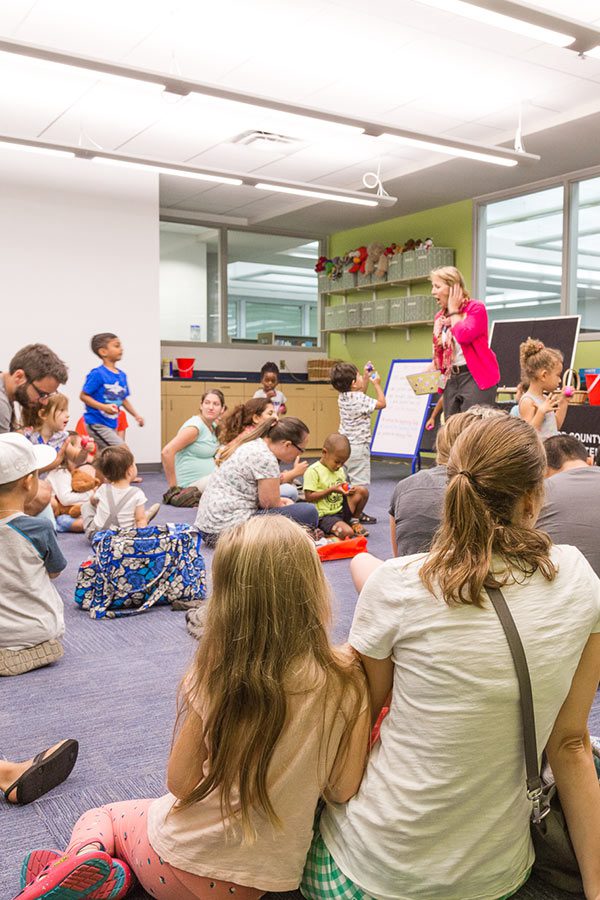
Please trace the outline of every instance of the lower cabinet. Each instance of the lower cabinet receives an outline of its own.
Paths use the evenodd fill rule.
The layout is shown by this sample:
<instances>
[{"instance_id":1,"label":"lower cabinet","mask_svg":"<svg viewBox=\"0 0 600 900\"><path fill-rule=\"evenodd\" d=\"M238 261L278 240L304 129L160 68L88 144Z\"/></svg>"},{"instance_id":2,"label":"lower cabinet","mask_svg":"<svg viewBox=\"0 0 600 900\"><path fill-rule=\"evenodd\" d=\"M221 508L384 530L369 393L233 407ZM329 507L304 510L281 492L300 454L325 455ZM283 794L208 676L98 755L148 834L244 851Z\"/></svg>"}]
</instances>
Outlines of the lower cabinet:
<instances>
[{"instance_id":1,"label":"lower cabinet","mask_svg":"<svg viewBox=\"0 0 600 900\"><path fill-rule=\"evenodd\" d=\"M177 433L186 420L199 413L201 399L206 390L217 388L223 392L228 410L232 409L237 405L251 399L260 386L258 382L200 382L162 381L161 386L162 446L169 442ZM299 418L307 425L310 433L306 449L320 450L327 435L339 429L338 394L329 384L303 383L301 384L283 384L281 388L287 399L287 414Z\"/></svg>"}]
</instances>

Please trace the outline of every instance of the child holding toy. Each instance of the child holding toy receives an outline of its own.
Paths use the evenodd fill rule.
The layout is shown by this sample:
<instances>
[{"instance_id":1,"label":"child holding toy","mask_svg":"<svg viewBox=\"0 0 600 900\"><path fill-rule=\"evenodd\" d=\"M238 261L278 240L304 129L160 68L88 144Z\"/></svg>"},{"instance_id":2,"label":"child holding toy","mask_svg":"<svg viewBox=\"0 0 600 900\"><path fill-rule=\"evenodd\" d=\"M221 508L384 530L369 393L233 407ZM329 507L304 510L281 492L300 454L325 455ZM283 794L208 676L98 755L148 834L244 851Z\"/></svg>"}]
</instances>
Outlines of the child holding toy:
<instances>
[{"instance_id":1,"label":"child holding toy","mask_svg":"<svg viewBox=\"0 0 600 900\"><path fill-rule=\"evenodd\" d=\"M86 463L89 446L92 442L74 432L70 432L63 446L62 458L58 466L48 473L47 480L51 487L53 494L51 502L56 521L56 529L60 532L83 533L84 527L81 511L82 504L90 500L97 483L96 472L93 465Z\"/></svg>"},{"instance_id":2,"label":"child holding toy","mask_svg":"<svg viewBox=\"0 0 600 900\"><path fill-rule=\"evenodd\" d=\"M563 367L563 356L560 350L548 348L539 340L528 338L520 347L520 361L523 374L529 381L529 388L523 395L519 403L519 415L536 429L544 439L558 433L564 421L568 406L567 388L562 393L560 390Z\"/></svg>"},{"instance_id":3,"label":"child holding toy","mask_svg":"<svg viewBox=\"0 0 600 900\"><path fill-rule=\"evenodd\" d=\"M80 397L86 407L84 418L88 433L96 442L100 450L108 446L121 444L122 440L118 433L119 412L122 407L131 414L141 428L144 424L144 419L136 412L128 398L130 394L126 374L116 366L123 356L123 347L117 335L110 333L101 333L93 336L91 340L91 350L101 359L101 365L91 370L87 376Z\"/></svg>"},{"instance_id":4,"label":"child holding toy","mask_svg":"<svg viewBox=\"0 0 600 900\"><path fill-rule=\"evenodd\" d=\"M214 556L212 597L208 603L203 639L181 686L175 733L167 768L168 793L160 798L122 801L86 811L76 824L68 848L61 854L51 849L29 851L21 867L23 892L18 900L64 897L123 898L138 878L142 888L157 900L191 900L197 898L256 900L267 891L283 892L297 889L312 838L315 809L321 796L336 804L346 801L358 791L367 753L370 719L364 676L354 654L331 646L327 635L331 614L328 585L312 542L300 526L282 517L268 518L257 516L223 533Z\"/></svg>"},{"instance_id":5,"label":"child holding toy","mask_svg":"<svg viewBox=\"0 0 600 900\"><path fill-rule=\"evenodd\" d=\"M350 455L350 444L347 437L336 432L326 437L322 450L320 461L309 466L304 475L304 485L305 499L316 506L319 516L319 528L326 534L331 534L342 540L359 535L369 535L360 521L360 516L368 500L369 494L368 488L363 485L352 486L347 482L344 466Z\"/></svg>"},{"instance_id":6,"label":"child holding toy","mask_svg":"<svg viewBox=\"0 0 600 900\"><path fill-rule=\"evenodd\" d=\"M373 412L386 407L386 399L382 389L380 376L374 369L372 363L368 362L364 367L364 375L360 375L356 366L348 362L340 362L333 366L331 372L331 384L339 393L338 401L340 416L340 433L345 435L350 443L350 455L346 467L350 482L354 485L368 485L370 481L370 419ZM375 518L362 512L361 522L370 524L376 522ZM376 394L376 399L366 396L367 388L372 384Z\"/></svg>"},{"instance_id":7,"label":"child holding toy","mask_svg":"<svg viewBox=\"0 0 600 900\"><path fill-rule=\"evenodd\" d=\"M85 531L90 541L98 531L110 528L141 528L147 526L157 513L160 507L159 503L153 504L146 513L145 506L147 499L141 488L131 486L138 474L133 455L126 445L122 445L105 447L100 454L97 465L100 473L105 480L97 489L91 499L82 505L82 514Z\"/></svg>"},{"instance_id":8,"label":"child holding toy","mask_svg":"<svg viewBox=\"0 0 600 900\"><path fill-rule=\"evenodd\" d=\"M280 371L277 365L273 362L267 362L262 367L260 371L261 381L261 388L255 392L254 398L264 398L268 399L272 402L276 416L282 416L286 415L287 409L287 400L284 394L278 387L279 383Z\"/></svg>"}]
</instances>

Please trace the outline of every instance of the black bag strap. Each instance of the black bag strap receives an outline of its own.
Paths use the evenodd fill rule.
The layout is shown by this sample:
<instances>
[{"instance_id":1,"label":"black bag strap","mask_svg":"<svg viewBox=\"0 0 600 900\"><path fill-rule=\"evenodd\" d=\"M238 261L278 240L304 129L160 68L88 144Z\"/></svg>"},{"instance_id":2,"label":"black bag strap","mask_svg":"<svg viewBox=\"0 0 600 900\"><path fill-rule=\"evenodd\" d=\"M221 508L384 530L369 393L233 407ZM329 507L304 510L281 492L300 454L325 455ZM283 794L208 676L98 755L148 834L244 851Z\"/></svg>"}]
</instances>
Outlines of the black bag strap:
<instances>
[{"instance_id":1,"label":"black bag strap","mask_svg":"<svg viewBox=\"0 0 600 900\"><path fill-rule=\"evenodd\" d=\"M526 770L527 795L533 804L533 821L539 821L548 811L542 804L542 795L543 783L539 773L534 710L530 676L526 656L519 633L502 591L498 588L486 587L486 591L503 628L510 650L519 684L521 717L522 723Z\"/></svg>"}]
</instances>

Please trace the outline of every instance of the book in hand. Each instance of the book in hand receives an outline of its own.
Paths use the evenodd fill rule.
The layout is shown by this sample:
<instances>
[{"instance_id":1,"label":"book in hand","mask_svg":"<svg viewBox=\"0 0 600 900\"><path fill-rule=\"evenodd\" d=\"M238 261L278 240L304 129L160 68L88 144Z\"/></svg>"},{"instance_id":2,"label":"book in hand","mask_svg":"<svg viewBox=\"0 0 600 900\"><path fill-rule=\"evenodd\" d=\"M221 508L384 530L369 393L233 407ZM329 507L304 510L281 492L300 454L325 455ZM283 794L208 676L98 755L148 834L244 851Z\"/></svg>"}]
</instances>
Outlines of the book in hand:
<instances>
[{"instance_id":1,"label":"book in hand","mask_svg":"<svg viewBox=\"0 0 600 900\"><path fill-rule=\"evenodd\" d=\"M440 371L432 370L405 376L416 395L431 394L438 393L440 389L442 377Z\"/></svg>"}]
</instances>

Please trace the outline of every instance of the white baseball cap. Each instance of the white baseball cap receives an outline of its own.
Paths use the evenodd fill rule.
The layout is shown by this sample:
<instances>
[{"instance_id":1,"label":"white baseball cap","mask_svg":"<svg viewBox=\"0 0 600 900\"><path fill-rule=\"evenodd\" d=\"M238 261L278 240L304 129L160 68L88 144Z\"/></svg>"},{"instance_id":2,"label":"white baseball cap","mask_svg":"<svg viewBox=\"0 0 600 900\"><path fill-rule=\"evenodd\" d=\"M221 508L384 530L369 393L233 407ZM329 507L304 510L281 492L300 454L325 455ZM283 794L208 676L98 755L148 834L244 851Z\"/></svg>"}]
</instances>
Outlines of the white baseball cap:
<instances>
[{"instance_id":1,"label":"white baseball cap","mask_svg":"<svg viewBox=\"0 0 600 900\"><path fill-rule=\"evenodd\" d=\"M47 467L56 459L56 452L54 448L44 444L34 445L21 434L11 432L0 434L0 484L6 484L19 479L39 469Z\"/></svg>"}]
</instances>

